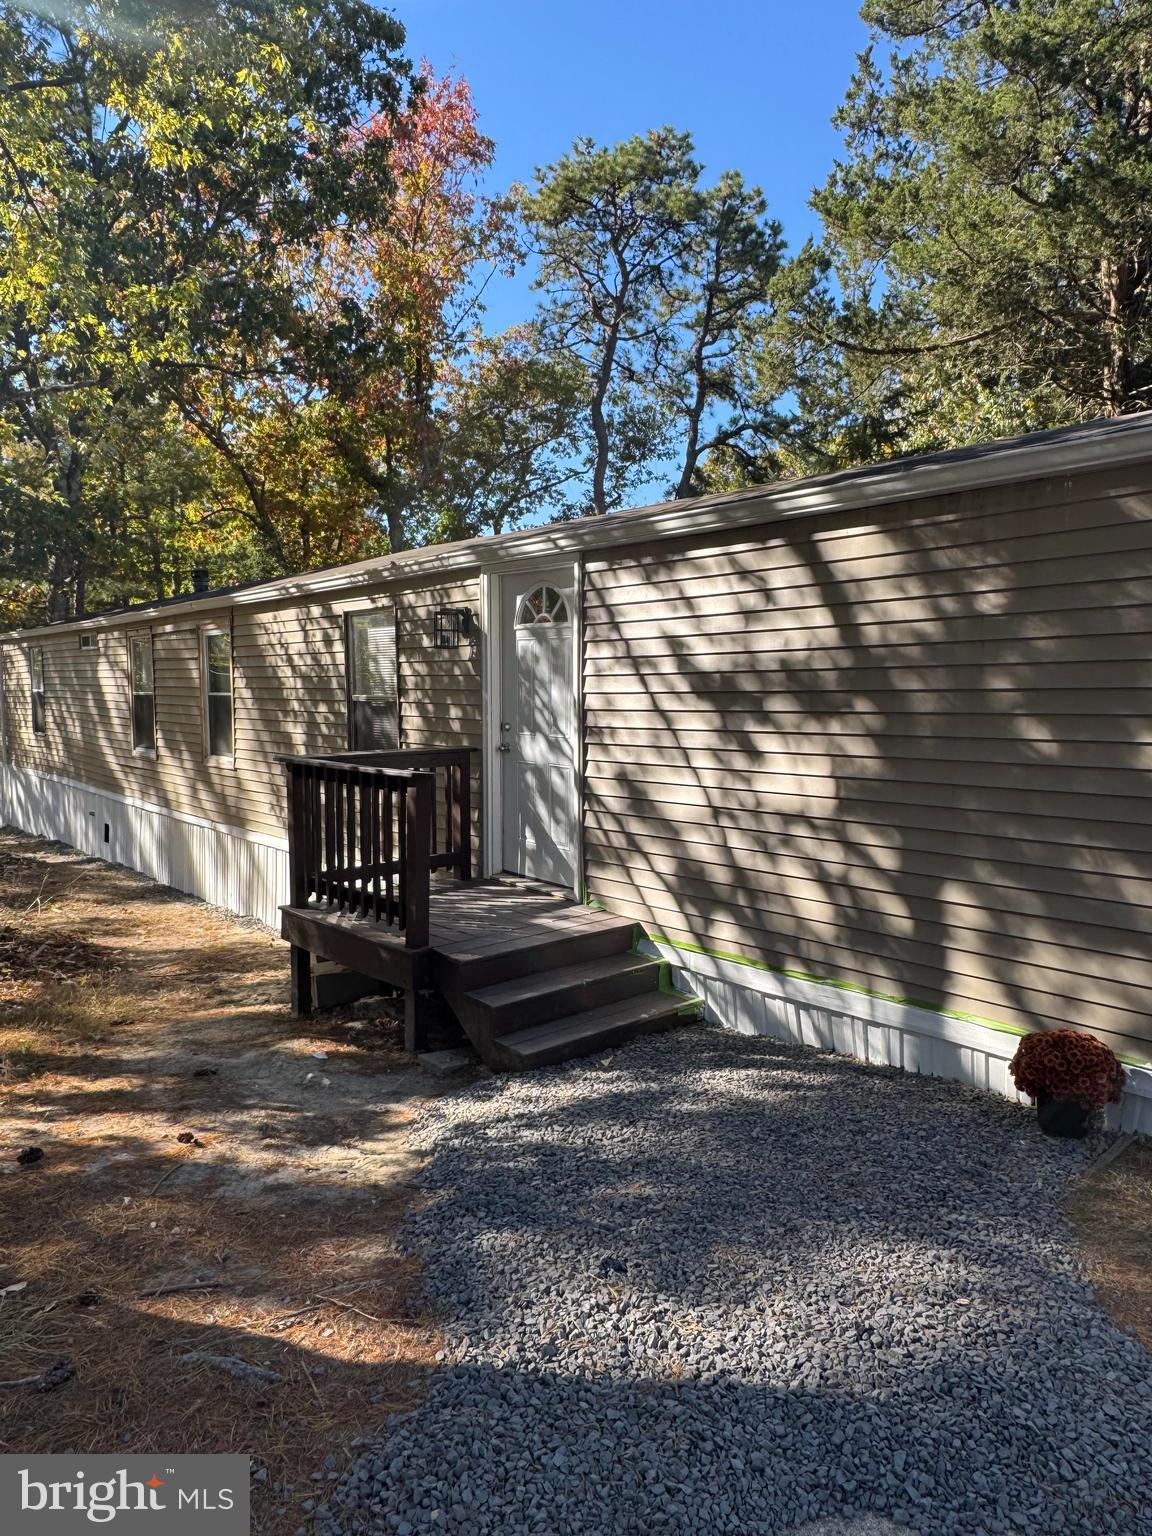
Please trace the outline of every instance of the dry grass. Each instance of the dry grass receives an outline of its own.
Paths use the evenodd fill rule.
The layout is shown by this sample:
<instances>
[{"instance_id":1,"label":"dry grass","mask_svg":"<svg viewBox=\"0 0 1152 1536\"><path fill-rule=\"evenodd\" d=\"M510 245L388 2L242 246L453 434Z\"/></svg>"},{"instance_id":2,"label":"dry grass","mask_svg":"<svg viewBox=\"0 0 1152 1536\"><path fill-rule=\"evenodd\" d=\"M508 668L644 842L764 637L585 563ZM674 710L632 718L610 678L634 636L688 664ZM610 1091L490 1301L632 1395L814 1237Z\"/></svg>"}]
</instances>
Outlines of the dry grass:
<instances>
[{"instance_id":1,"label":"dry grass","mask_svg":"<svg viewBox=\"0 0 1152 1536\"><path fill-rule=\"evenodd\" d=\"M0 836L0 1258L0 1380L19 1382L67 1360L75 1373L55 1390L0 1388L0 1451L245 1452L268 1468L268 1483L254 1485L254 1529L283 1536L301 1524L299 1502L316 1491L309 1477L330 1450L344 1454L352 1438L380 1431L387 1414L416 1400L440 1342L432 1322L417 1313L418 1275L392 1238L408 1199L412 1167L403 1126L424 1092L389 1020L365 1023L340 1012L302 1027L287 1010L287 955L279 940L109 867L4 831ZM276 1371L277 1381L255 1386L183 1357L193 1351L233 1357ZM43 1160L20 1168L15 1153L28 1144L43 1147ZM284 1499L272 1491L273 1482L293 1486Z\"/></svg>"},{"instance_id":2,"label":"dry grass","mask_svg":"<svg viewBox=\"0 0 1152 1536\"><path fill-rule=\"evenodd\" d=\"M4 1007L0 1017L6 1032L32 1031L30 1038L49 1036L65 1041L93 1043L107 1039L114 1028L131 1023L138 1007L137 998L99 978L84 977L70 982L47 981L37 987L32 995Z\"/></svg>"},{"instance_id":3,"label":"dry grass","mask_svg":"<svg viewBox=\"0 0 1152 1536\"><path fill-rule=\"evenodd\" d=\"M1118 1324L1152 1350L1152 1145L1142 1140L1128 1147L1113 1163L1078 1180L1068 1201L1068 1213L1080 1245L1083 1261L1100 1302Z\"/></svg>"}]
</instances>

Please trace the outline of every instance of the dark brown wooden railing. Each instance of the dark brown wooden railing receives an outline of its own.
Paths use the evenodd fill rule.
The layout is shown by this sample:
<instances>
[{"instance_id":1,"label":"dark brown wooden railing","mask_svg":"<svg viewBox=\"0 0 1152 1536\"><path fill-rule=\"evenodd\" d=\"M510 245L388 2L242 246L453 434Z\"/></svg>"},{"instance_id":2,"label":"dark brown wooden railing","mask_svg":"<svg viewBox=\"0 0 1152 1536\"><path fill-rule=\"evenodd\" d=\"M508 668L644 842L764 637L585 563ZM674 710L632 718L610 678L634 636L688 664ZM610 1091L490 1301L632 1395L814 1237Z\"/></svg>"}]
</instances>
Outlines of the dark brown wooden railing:
<instances>
[{"instance_id":1,"label":"dark brown wooden railing","mask_svg":"<svg viewBox=\"0 0 1152 1536\"><path fill-rule=\"evenodd\" d=\"M312 904L400 930L409 948L428 945L430 880L433 871L450 870L465 881L471 877L469 749L429 749L421 751L352 752L281 758L287 778L290 905L301 907Z\"/></svg>"}]
</instances>

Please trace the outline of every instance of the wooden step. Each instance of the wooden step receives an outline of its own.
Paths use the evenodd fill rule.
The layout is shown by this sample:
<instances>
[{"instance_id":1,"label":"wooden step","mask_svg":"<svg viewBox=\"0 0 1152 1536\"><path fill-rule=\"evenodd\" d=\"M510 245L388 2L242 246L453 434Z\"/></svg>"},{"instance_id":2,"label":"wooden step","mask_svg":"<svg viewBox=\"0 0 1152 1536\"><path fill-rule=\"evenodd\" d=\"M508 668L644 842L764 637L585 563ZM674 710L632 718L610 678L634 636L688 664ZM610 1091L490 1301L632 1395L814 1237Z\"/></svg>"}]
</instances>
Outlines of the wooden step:
<instances>
[{"instance_id":1,"label":"wooden step","mask_svg":"<svg viewBox=\"0 0 1152 1536\"><path fill-rule=\"evenodd\" d=\"M702 1006L700 999L661 990L546 1022L503 1035L491 1042L492 1055L505 1070L526 1070L594 1053L625 1042L637 1036L670 1028L698 1017Z\"/></svg>"},{"instance_id":2,"label":"wooden step","mask_svg":"<svg viewBox=\"0 0 1152 1536\"><path fill-rule=\"evenodd\" d=\"M432 958L433 982L447 993L468 993L504 982L631 951L636 937L636 925L630 920L609 917L573 907L575 917L566 923L542 924L534 931L503 942L499 937L475 945L455 944L451 951L436 949Z\"/></svg>"},{"instance_id":3,"label":"wooden step","mask_svg":"<svg viewBox=\"0 0 1152 1536\"><path fill-rule=\"evenodd\" d=\"M475 1012L477 1024L493 1037L647 993L659 988L664 961L628 952L585 961L468 991L463 1003Z\"/></svg>"}]
</instances>

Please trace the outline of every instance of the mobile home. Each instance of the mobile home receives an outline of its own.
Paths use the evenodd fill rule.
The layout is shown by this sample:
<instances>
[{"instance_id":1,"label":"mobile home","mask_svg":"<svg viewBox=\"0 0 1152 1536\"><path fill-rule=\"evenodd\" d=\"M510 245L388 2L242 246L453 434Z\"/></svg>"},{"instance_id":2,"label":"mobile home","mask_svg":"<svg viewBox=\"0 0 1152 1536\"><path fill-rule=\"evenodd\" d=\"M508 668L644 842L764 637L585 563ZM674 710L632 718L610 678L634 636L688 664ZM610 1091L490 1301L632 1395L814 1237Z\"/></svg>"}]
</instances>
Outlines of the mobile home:
<instances>
[{"instance_id":1,"label":"mobile home","mask_svg":"<svg viewBox=\"0 0 1152 1536\"><path fill-rule=\"evenodd\" d=\"M611 1037L610 1023L662 1023L692 993L723 1023L1010 1092L1006 1066L1020 1031L1066 1024L1093 1031L1134 1066L1123 1122L1152 1130L1152 752L1152 414L455 544L23 630L2 637L2 811L6 820L285 929L298 955L298 1003L315 980L309 956L357 969L368 929L386 960L363 973L487 998L490 1013L538 1030L587 1013L584 1048ZM492 922L536 957L500 970L489 943ZM668 963L679 993L648 989L635 949Z\"/></svg>"}]
</instances>

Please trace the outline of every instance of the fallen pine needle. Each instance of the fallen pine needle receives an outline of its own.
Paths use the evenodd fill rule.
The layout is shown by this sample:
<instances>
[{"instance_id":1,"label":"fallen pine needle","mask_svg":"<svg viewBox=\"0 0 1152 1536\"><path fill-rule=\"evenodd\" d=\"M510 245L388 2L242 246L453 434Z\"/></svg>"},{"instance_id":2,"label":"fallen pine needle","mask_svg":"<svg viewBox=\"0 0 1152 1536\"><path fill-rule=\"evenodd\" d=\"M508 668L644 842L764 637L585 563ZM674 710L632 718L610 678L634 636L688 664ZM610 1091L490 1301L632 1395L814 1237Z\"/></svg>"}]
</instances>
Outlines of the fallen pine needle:
<instances>
[{"instance_id":1,"label":"fallen pine needle","mask_svg":"<svg viewBox=\"0 0 1152 1536\"><path fill-rule=\"evenodd\" d=\"M152 1298L186 1292L193 1292L225 1288L233 1288L233 1283L220 1280L209 1280L178 1283L145 1289L137 1293L141 1298Z\"/></svg>"},{"instance_id":2,"label":"fallen pine needle","mask_svg":"<svg viewBox=\"0 0 1152 1536\"><path fill-rule=\"evenodd\" d=\"M152 1187L148 1194L153 1195L157 1192L167 1179L184 1166L184 1161L182 1160L172 1164L160 1177Z\"/></svg>"},{"instance_id":3,"label":"fallen pine needle","mask_svg":"<svg viewBox=\"0 0 1152 1536\"><path fill-rule=\"evenodd\" d=\"M409 1320L407 1319L384 1317L366 1311L349 1303L327 1295L318 1295L318 1301L326 1302L359 1315L369 1320L380 1323L395 1324Z\"/></svg>"}]
</instances>

